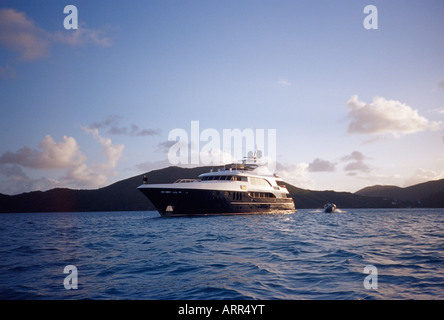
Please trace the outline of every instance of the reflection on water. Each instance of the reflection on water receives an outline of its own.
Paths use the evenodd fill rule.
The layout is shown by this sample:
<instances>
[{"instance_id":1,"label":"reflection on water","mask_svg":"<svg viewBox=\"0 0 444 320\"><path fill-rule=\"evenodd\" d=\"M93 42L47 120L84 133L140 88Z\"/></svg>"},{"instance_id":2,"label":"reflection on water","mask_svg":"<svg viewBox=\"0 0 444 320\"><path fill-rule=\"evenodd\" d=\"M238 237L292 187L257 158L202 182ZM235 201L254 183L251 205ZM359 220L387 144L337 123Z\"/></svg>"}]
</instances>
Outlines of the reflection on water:
<instances>
[{"instance_id":1,"label":"reflection on water","mask_svg":"<svg viewBox=\"0 0 444 320\"><path fill-rule=\"evenodd\" d=\"M283 215L207 216L187 218L162 218L155 212L51 213L21 214L0 214L0 298L5 299L421 299L444 299L444 230L444 209L402 209L394 210L340 209L332 213L309 209ZM66 265L74 265L78 270L78 290L66 290L62 284L66 275L63 271ZM367 275L363 269L370 264L377 268L378 290L367 290L362 283Z\"/></svg>"}]
</instances>

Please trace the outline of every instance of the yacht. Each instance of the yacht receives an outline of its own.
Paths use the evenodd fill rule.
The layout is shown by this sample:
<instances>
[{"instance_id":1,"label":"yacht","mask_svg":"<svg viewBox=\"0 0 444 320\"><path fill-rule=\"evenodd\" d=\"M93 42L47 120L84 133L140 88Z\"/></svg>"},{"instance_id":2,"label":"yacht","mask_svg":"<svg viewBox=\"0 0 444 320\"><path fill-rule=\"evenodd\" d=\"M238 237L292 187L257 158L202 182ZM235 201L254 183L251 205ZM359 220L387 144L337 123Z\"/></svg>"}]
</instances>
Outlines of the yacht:
<instances>
[{"instance_id":1,"label":"yacht","mask_svg":"<svg viewBox=\"0 0 444 320\"><path fill-rule=\"evenodd\" d=\"M179 179L173 183L161 184L149 184L145 175L143 183L138 188L152 203L160 214L165 217L224 214L252 214L275 213L288 213L295 212L295 206L283 180L277 174L261 174L261 168L258 164L243 162L238 164L234 163L220 168L220 169L199 175L196 179Z\"/></svg>"}]
</instances>

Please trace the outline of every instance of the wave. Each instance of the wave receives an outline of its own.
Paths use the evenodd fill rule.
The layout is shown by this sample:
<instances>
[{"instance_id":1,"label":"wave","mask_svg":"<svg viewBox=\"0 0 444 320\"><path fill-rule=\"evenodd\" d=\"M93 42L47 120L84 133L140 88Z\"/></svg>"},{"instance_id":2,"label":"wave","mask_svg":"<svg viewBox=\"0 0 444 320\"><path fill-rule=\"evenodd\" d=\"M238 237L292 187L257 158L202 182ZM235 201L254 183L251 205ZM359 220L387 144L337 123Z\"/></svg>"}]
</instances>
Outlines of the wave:
<instances>
[{"instance_id":1,"label":"wave","mask_svg":"<svg viewBox=\"0 0 444 320\"><path fill-rule=\"evenodd\" d=\"M76 213L72 215L65 213L61 224L60 215L41 214L0 216L3 231L0 235L1 250L0 273L0 299L11 299L247 299L444 299L442 264L444 253L444 210L382 210L348 209L337 214L323 214L322 210L306 209L293 214L183 219L164 219L150 212ZM75 265L78 270L79 290L66 290L62 284L66 275L63 271L65 265ZM369 274L363 270L368 264L377 267L378 290L367 290L362 283Z\"/></svg>"}]
</instances>

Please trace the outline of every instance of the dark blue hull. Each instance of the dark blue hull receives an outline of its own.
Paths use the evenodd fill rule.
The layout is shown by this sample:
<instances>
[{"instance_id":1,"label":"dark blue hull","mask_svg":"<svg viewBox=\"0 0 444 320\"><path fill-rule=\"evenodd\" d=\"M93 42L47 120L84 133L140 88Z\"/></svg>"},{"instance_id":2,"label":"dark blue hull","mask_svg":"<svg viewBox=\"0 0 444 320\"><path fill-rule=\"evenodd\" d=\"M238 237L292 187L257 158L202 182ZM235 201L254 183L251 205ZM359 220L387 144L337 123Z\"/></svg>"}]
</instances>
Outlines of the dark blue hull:
<instances>
[{"instance_id":1,"label":"dark blue hull","mask_svg":"<svg viewBox=\"0 0 444 320\"><path fill-rule=\"evenodd\" d=\"M247 191L241 192L193 189L182 189L150 188L141 188L140 190L153 204L162 216L204 215L219 214L242 214L263 213L284 212L296 211L292 198L253 197Z\"/></svg>"}]
</instances>

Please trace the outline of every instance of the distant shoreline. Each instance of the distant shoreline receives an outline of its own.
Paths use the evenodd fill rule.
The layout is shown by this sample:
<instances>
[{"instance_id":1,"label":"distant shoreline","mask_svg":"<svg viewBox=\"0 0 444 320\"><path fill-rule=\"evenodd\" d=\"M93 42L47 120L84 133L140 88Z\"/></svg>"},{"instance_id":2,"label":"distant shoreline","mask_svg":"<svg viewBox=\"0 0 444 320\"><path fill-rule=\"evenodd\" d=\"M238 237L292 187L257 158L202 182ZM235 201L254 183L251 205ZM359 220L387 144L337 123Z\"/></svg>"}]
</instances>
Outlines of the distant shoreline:
<instances>
[{"instance_id":1,"label":"distant shoreline","mask_svg":"<svg viewBox=\"0 0 444 320\"><path fill-rule=\"evenodd\" d=\"M101 212L124 211L151 211L156 209L143 195L137 188L142 182L143 176L147 176L148 183L169 183L181 178L194 178L212 168L208 167L185 168L175 167L168 167L163 169L155 170L117 182L102 188L91 190L77 190L65 188L58 188L45 191L36 191L13 195L0 194L0 213L66 212ZM340 208L366 209L371 208L379 209L396 208L444 208L444 179L431 181L405 188L390 186L373 186L362 189L354 193L330 191L317 191L302 189L287 183L287 188L295 203L296 209L322 209L325 203L334 202Z\"/></svg>"}]
</instances>

